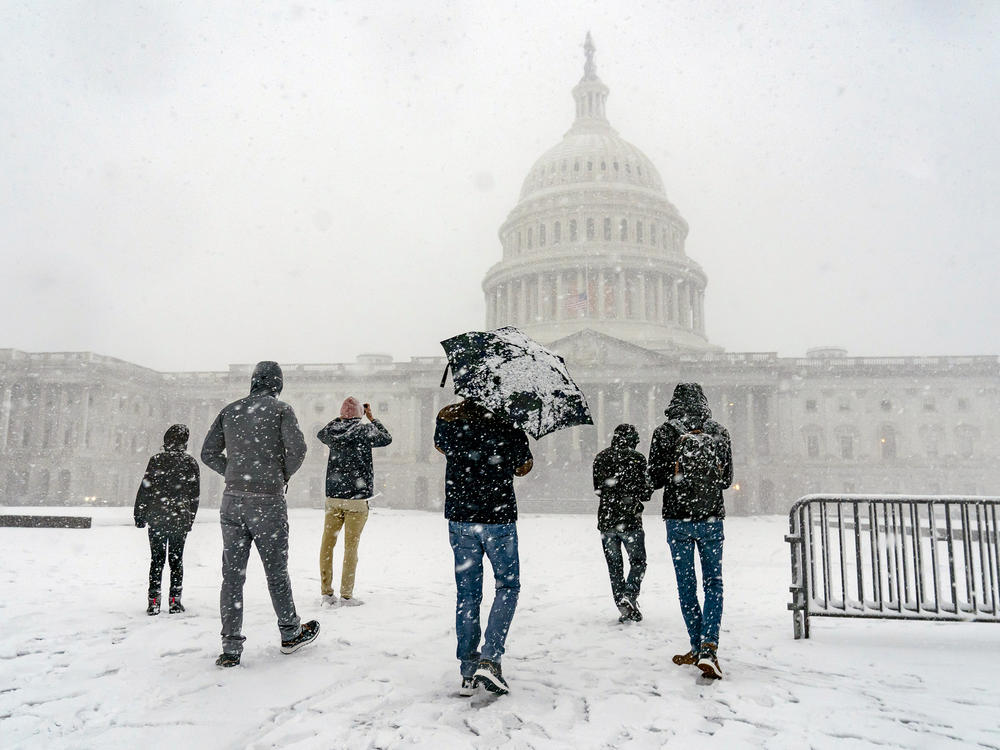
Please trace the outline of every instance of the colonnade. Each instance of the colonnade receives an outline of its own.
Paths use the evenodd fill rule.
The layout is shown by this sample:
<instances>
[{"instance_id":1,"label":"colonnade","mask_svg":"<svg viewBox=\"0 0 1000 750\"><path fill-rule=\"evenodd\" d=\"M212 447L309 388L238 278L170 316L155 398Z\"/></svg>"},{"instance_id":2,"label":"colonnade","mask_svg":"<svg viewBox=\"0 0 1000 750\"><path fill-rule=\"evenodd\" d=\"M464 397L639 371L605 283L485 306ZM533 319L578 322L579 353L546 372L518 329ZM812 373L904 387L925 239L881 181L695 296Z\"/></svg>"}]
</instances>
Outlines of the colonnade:
<instances>
[{"instance_id":1,"label":"colonnade","mask_svg":"<svg viewBox=\"0 0 1000 750\"><path fill-rule=\"evenodd\" d=\"M487 291L487 319L489 327L569 320L580 318L647 321L667 325L674 325L704 335L704 288L693 280L684 276L652 271L630 272L623 269L606 269L593 271L575 270L538 272L499 282Z\"/></svg>"}]
</instances>

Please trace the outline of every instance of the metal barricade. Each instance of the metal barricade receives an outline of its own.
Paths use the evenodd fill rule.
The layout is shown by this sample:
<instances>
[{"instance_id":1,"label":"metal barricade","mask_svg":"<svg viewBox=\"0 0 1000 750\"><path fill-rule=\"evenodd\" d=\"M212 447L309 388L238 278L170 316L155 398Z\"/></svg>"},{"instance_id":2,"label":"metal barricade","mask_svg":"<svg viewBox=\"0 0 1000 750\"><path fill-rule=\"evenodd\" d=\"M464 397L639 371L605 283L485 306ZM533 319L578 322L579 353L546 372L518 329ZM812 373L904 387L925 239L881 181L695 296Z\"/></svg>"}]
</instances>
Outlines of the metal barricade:
<instances>
[{"instance_id":1,"label":"metal barricade","mask_svg":"<svg viewBox=\"0 0 1000 750\"><path fill-rule=\"evenodd\" d=\"M792 601L787 607L792 611L794 638L808 638L810 616L1000 622L1000 526L1000 498L963 496L832 495L808 495L797 501L789 511L789 533L784 539L791 545Z\"/></svg>"}]
</instances>

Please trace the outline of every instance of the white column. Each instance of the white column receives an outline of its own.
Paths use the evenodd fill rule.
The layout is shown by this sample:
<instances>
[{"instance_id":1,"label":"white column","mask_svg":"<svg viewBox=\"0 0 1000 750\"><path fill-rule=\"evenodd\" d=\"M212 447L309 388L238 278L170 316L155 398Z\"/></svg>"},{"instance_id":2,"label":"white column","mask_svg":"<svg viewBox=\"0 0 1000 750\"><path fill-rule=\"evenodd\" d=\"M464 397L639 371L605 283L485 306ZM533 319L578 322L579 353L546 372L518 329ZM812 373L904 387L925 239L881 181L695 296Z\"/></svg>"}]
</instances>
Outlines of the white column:
<instances>
[{"instance_id":1,"label":"white column","mask_svg":"<svg viewBox=\"0 0 1000 750\"><path fill-rule=\"evenodd\" d=\"M564 292L563 287L563 275L561 271L557 271L555 275L556 279L555 290L556 288L555 311L555 320L558 321L562 319L563 315L563 296Z\"/></svg>"},{"instance_id":2,"label":"white column","mask_svg":"<svg viewBox=\"0 0 1000 750\"><path fill-rule=\"evenodd\" d=\"M646 278L644 274L640 273L638 277L639 285L638 303L639 313L637 317L641 320L647 320L646 307L646 301L647 297L646 290Z\"/></svg>"},{"instance_id":3,"label":"white column","mask_svg":"<svg viewBox=\"0 0 1000 750\"><path fill-rule=\"evenodd\" d=\"M616 295L616 318L622 321L626 319L626 300L627 286L624 268L618 272Z\"/></svg>"},{"instance_id":4,"label":"white column","mask_svg":"<svg viewBox=\"0 0 1000 750\"><path fill-rule=\"evenodd\" d=\"M696 330L696 296L694 287L689 281L688 286L688 302L690 313L688 323L690 330Z\"/></svg>"},{"instance_id":5,"label":"white column","mask_svg":"<svg viewBox=\"0 0 1000 750\"><path fill-rule=\"evenodd\" d=\"M602 319L606 317L605 300L606 300L605 277L605 272L602 270L598 272L597 289L597 298L596 302L597 308L597 314L598 318Z\"/></svg>"},{"instance_id":6,"label":"white column","mask_svg":"<svg viewBox=\"0 0 1000 750\"><path fill-rule=\"evenodd\" d=\"M578 299L578 295L584 292L588 292L590 290L585 289L585 275L582 269L577 271L576 288L576 294ZM586 317L587 310L584 309L577 312L576 317Z\"/></svg>"},{"instance_id":7,"label":"white column","mask_svg":"<svg viewBox=\"0 0 1000 750\"><path fill-rule=\"evenodd\" d=\"M657 274L655 285L655 292L656 296L655 303L655 310L656 322L661 324L665 322L664 287L664 279L662 274Z\"/></svg>"},{"instance_id":8,"label":"white column","mask_svg":"<svg viewBox=\"0 0 1000 750\"><path fill-rule=\"evenodd\" d=\"M756 456L756 446L755 431L756 427L754 417L754 406L753 391L748 388L746 399L746 423L748 459L749 460Z\"/></svg>"},{"instance_id":9,"label":"white column","mask_svg":"<svg viewBox=\"0 0 1000 750\"><path fill-rule=\"evenodd\" d=\"M672 278L670 308L671 321L678 326L680 323L680 305L679 300L681 279Z\"/></svg>"},{"instance_id":10,"label":"white column","mask_svg":"<svg viewBox=\"0 0 1000 750\"><path fill-rule=\"evenodd\" d=\"M524 325L528 320L528 310L527 289L526 278L522 276L519 281L520 292L519 297L519 316L518 325Z\"/></svg>"},{"instance_id":11,"label":"white column","mask_svg":"<svg viewBox=\"0 0 1000 750\"><path fill-rule=\"evenodd\" d=\"M512 281L507 281L505 284L506 310L505 321L505 325L511 325L515 323L514 316L514 286Z\"/></svg>"},{"instance_id":12,"label":"white column","mask_svg":"<svg viewBox=\"0 0 1000 750\"><path fill-rule=\"evenodd\" d=\"M2 401L0 401L0 451L6 450L8 441L8 436L12 405L12 391L10 387L5 387L3 393Z\"/></svg>"},{"instance_id":13,"label":"white column","mask_svg":"<svg viewBox=\"0 0 1000 750\"><path fill-rule=\"evenodd\" d=\"M537 321L544 321L545 317L544 294L544 275L538 272L536 281L537 289L535 315Z\"/></svg>"}]
</instances>

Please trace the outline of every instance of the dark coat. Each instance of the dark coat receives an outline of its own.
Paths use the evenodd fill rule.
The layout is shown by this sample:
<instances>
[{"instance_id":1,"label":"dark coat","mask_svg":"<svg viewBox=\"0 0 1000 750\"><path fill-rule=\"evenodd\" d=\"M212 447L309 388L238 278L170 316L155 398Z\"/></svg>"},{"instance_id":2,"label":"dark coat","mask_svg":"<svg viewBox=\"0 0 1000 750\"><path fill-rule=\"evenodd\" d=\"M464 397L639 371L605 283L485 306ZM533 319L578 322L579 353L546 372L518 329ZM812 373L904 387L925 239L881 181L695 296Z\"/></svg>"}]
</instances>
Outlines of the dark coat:
<instances>
[{"instance_id":1,"label":"dark coat","mask_svg":"<svg viewBox=\"0 0 1000 750\"><path fill-rule=\"evenodd\" d=\"M150 458L137 494L134 507L134 517L137 525L146 524L153 529L168 532L186 532L191 529L199 505L200 487L200 469L195 459L186 452L189 433L185 425L172 425L164 434L164 450Z\"/></svg>"},{"instance_id":2,"label":"dark coat","mask_svg":"<svg viewBox=\"0 0 1000 750\"><path fill-rule=\"evenodd\" d=\"M332 498L370 498L373 494L373 469L372 448L387 446L392 442L392 436L378 419L366 424L359 418L343 419L338 417L325 426L317 435L318 439L330 448L326 476L326 496Z\"/></svg>"},{"instance_id":3,"label":"dark coat","mask_svg":"<svg viewBox=\"0 0 1000 750\"><path fill-rule=\"evenodd\" d=\"M275 362L260 362L254 370L249 395L226 406L213 422L203 443L200 459L211 469L225 476L227 492L275 495L283 495L290 477L302 466L307 448L292 407L276 398L283 386L281 368Z\"/></svg>"},{"instance_id":4,"label":"dark coat","mask_svg":"<svg viewBox=\"0 0 1000 750\"><path fill-rule=\"evenodd\" d=\"M638 436L633 425L620 425L616 428L611 446L598 453L593 463L593 484L595 493L600 497L598 512L598 529L604 531L637 529L642 527L643 504L649 500L652 491L646 475L646 458L634 449L638 444Z\"/></svg>"},{"instance_id":5,"label":"dark coat","mask_svg":"<svg viewBox=\"0 0 1000 750\"><path fill-rule=\"evenodd\" d=\"M726 428L711 418L711 412L701 386L695 383L680 383L675 388L672 400L665 411L668 421L656 428L652 438L647 472L654 489L664 488L662 516L666 519L679 519L702 521L710 517L723 518L725 514L723 491L732 484L733 470L730 436ZM718 451L721 459L721 478L717 487L696 497L679 497L674 482L679 440L682 435L693 430L699 430L716 438Z\"/></svg>"},{"instance_id":6,"label":"dark coat","mask_svg":"<svg viewBox=\"0 0 1000 750\"><path fill-rule=\"evenodd\" d=\"M445 493L445 517L452 521L497 524L514 523L518 517L513 482L513 476L526 474L530 469L531 454L526 434L505 419L470 399L447 406L437 415L434 444L447 458Z\"/></svg>"}]
</instances>

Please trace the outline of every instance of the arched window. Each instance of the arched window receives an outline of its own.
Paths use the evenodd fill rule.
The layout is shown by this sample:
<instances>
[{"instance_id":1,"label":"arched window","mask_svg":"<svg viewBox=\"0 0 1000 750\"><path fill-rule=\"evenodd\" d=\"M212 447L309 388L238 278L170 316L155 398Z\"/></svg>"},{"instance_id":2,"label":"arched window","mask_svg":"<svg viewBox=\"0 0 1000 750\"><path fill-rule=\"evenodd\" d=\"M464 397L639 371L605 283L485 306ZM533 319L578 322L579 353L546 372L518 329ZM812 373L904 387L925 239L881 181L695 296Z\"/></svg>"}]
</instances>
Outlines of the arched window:
<instances>
[{"instance_id":1,"label":"arched window","mask_svg":"<svg viewBox=\"0 0 1000 750\"><path fill-rule=\"evenodd\" d=\"M527 229L526 244L527 249L531 249L532 247L533 233L532 235L533 230L530 228Z\"/></svg>"},{"instance_id":2,"label":"arched window","mask_svg":"<svg viewBox=\"0 0 1000 750\"><path fill-rule=\"evenodd\" d=\"M559 221L555 221L553 228L553 243L557 244L561 242L561 224Z\"/></svg>"},{"instance_id":3,"label":"arched window","mask_svg":"<svg viewBox=\"0 0 1000 750\"><path fill-rule=\"evenodd\" d=\"M580 165L579 161L575 161L574 164L574 172L579 172L580 170Z\"/></svg>"},{"instance_id":4,"label":"arched window","mask_svg":"<svg viewBox=\"0 0 1000 750\"><path fill-rule=\"evenodd\" d=\"M603 237L605 241L610 241L612 238L612 234L611 217L605 217L603 221Z\"/></svg>"},{"instance_id":5,"label":"arched window","mask_svg":"<svg viewBox=\"0 0 1000 750\"><path fill-rule=\"evenodd\" d=\"M669 244L668 239L667 229L665 227L662 232L662 246L666 249L672 249Z\"/></svg>"},{"instance_id":6,"label":"arched window","mask_svg":"<svg viewBox=\"0 0 1000 750\"><path fill-rule=\"evenodd\" d=\"M628 241L628 224L627 219L620 219L620 241Z\"/></svg>"},{"instance_id":7,"label":"arched window","mask_svg":"<svg viewBox=\"0 0 1000 750\"><path fill-rule=\"evenodd\" d=\"M517 233L516 251L520 252L522 248L522 234L519 230Z\"/></svg>"},{"instance_id":8,"label":"arched window","mask_svg":"<svg viewBox=\"0 0 1000 750\"><path fill-rule=\"evenodd\" d=\"M569 221L569 238L570 242L576 242L578 238L577 229L577 222L574 218Z\"/></svg>"},{"instance_id":9,"label":"arched window","mask_svg":"<svg viewBox=\"0 0 1000 750\"><path fill-rule=\"evenodd\" d=\"M650 244L655 247L657 243L656 232L656 227L655 223L650 223Z\"/></svg>"},{"instance_id":10,"label":"arched window","mask_svg":"<svg viewBox=\"0 0 1000 750\"><path fill-rule=\"evenodd\" d=\"M586 230L587 240L595 240L595 224L593 218L587 218Z\"/></svg>"},{"instance_id":11,"label":"arched window","mask_svg":"<svg viewBox=\"0 0 1000 750\"><path fill-rule=\"evenodd\" d=\"M636 226L636 242L640 243L644 242L643 224L641 221L637 221Z\"/></svg>"},{"instance_id":12,"label":"arched window","mask_svg":"<svg viewBox=\"0 0 1000 750\"><path fill-rule=\"evenodd\" d=\"M601 163L601 171L606 171L607 167L606 168L606 163L607 162L603 161Z\"/></svg>"},{"instance_id":13,"label":"arched window","mask_svg":"<svg viewBox=\"0 0 1000 750\"><path fill-rule=\"evenodd\" d=\"M543 222L539 227L538 241L539 247L544 247L546 243L546 226Z\"/></svg>"}]
</instances>

